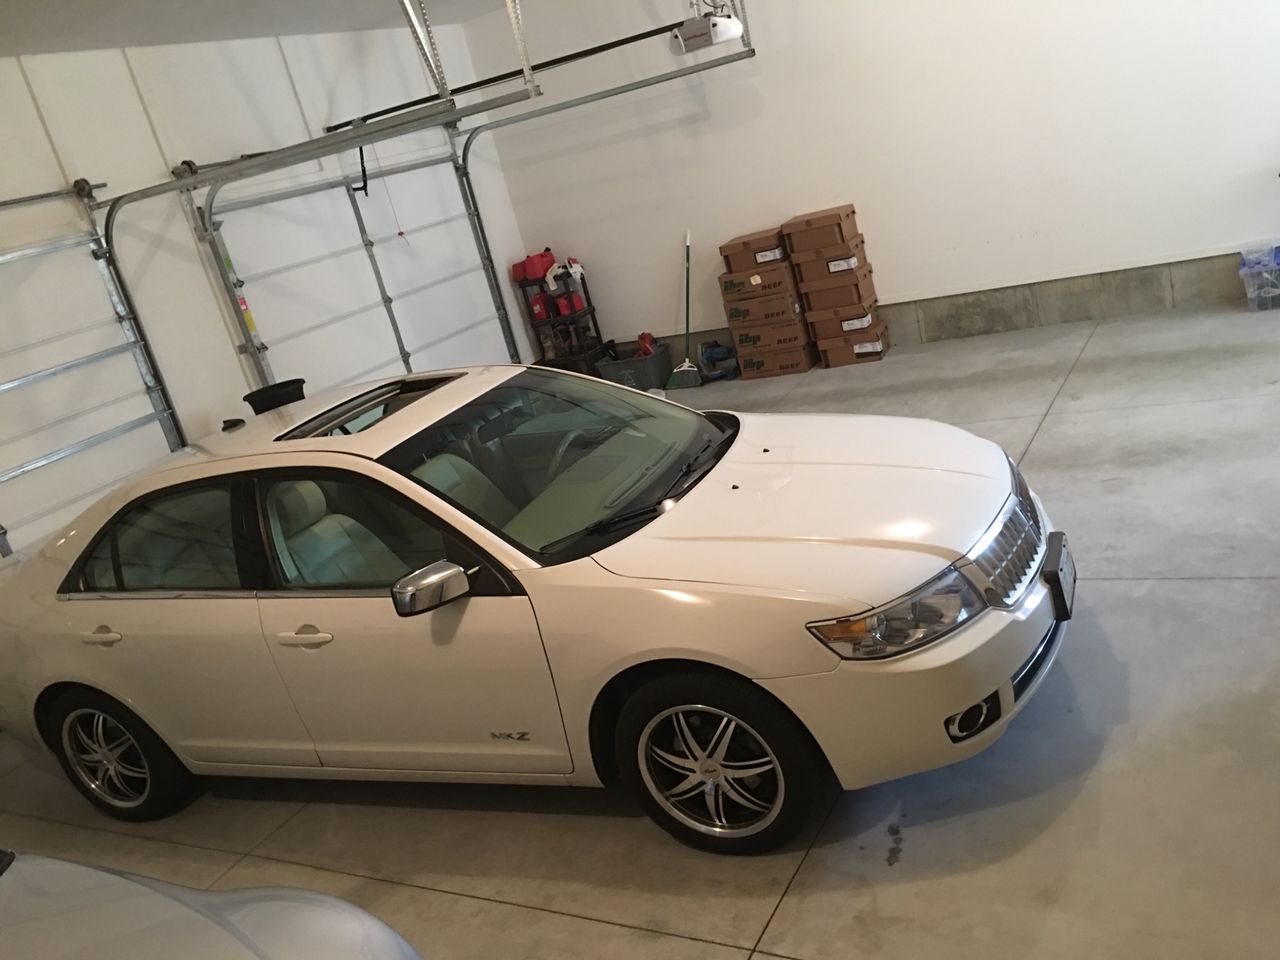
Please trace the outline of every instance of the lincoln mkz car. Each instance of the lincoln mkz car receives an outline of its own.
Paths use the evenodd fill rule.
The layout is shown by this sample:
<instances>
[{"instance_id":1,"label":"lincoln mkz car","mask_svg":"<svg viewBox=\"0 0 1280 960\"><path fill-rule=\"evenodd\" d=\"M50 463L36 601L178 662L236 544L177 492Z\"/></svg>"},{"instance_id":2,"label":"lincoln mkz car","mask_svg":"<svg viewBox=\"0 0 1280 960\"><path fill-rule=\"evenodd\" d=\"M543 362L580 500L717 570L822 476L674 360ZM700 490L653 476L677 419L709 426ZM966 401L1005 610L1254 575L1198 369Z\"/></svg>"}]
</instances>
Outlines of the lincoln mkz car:
<instances>
[{"instance_id":1,"label":"lincoln mkz car","mask_svg":"<svg viewBox=\"0 0 1280 960\"><path fill-rule=\"evenodd\" d=\"M210 775L591 785L622 781L656 822L684 841L725 853L770 849L798 831L832 778L849 790L966 759L997 739L1046 677L1072 609L1075 575L1066 541L999 446L938 422L889 417L699 413L656 396L553 369L502 366L412 376L287 404L184 450L93 506L0 578L0 726L54 752L72 783L103 812L129 821L163 817L189 800L195 778Z\"/></svg>"}]
</instances>

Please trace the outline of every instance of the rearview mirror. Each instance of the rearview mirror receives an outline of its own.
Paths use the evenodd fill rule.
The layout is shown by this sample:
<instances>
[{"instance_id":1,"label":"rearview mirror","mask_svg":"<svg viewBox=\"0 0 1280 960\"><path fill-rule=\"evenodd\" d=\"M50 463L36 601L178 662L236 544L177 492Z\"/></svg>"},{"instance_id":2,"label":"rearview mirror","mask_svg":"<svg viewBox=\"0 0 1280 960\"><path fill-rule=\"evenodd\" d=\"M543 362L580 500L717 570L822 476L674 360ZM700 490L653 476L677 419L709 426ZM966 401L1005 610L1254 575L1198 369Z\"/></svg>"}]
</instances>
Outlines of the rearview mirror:
<instances>
[{"instance_id":1,"label":"rearview mirror","mask_svg":"<svg viewBox=\"0 0 1280 960\"><path fill-rule=\"evenodd\" d=\"M469 581L465 570L457 564L442 559L404 577L392 587L391 593L396 612L403 617L412 616L430 611L469 593Z\"/></svg>"}]
</instances>

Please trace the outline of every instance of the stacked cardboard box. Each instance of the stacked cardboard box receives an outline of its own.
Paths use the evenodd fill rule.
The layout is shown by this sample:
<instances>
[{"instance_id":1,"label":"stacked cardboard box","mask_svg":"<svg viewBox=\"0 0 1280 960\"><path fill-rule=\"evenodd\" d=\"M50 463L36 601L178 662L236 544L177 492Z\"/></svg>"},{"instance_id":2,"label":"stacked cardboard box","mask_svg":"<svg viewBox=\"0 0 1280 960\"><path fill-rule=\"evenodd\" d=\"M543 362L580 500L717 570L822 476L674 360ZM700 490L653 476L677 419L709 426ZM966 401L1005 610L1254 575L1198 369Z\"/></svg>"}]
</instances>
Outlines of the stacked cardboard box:
<instances>
[{"instance_id":1,"label":"stacked cardboard box","mask_svg":"<svg viewBox=\"0 0 1280 960\"><path fill-rule=\"evenodd\" d=\"M798 216L784 223L781 229L804 303L807 322L824 366L829 367L880 359L887 352L889 344L885 326L877 315L873 271L866 257L864 237L858 231L854 206L849 204Z\"/></svg>"},{"instance_id":2,"label":"stacked cardboard box","mask_svg":"<svg viewBox=\"0 0 1280 960\"><path fill-rule=\"evenodd\" d=\"M743 378L760 378L808 371L816 364L816 357L780 229L774 228L733 238L719 248L725 260L726 272L720 276L720 287L726 315Z\"/></svg>"}]
</instances>

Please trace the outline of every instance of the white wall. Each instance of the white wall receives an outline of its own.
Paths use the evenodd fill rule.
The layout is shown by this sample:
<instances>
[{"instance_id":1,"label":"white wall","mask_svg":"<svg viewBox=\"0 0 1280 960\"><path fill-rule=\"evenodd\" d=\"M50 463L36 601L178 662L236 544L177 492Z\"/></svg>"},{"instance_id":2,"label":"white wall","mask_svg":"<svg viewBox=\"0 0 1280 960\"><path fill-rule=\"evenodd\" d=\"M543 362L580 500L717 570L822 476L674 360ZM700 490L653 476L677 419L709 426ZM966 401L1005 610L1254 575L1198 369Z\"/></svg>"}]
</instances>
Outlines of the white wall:
<instances>
[{"instance_id":1,"label":"white wall","mask_svg":"<svg viewBox=\"0 0 1280 960\"><path fill-rule=\"evenodd\" d=\"M800 212L855 201L883 302L894 302L1208 255L1280 232L1280 130L1265 105L1280 76L1273 40L1280 27L1280 7L1265 0L1141 0L1052 4L997 0L958 4L947 0L749 0L757 59L500 132L497 139L519 225L528 245L579 254L589 268L604 327L613 335L674 332L679 321L679 247L686 226L695 238L695 327L723 326L715 285L718 245L739 232L766 227ZM672 0L545 0L525 13L531 54L539 60L680 18L685 4ZM548 99L566 98L683 64L657 39L540 75ZM476 67L485 74L514 66L504 17L488 14L467 26Z\"/></svg>"}]
</instances>

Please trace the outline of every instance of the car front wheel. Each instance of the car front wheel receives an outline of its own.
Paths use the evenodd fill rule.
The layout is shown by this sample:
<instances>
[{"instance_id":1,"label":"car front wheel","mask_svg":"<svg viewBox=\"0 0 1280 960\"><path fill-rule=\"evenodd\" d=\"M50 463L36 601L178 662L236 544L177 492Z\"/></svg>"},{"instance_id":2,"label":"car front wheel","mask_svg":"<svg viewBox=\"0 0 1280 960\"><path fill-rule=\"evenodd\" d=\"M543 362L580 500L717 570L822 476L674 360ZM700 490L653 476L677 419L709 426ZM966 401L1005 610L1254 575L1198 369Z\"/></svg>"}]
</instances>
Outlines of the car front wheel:
<instances>
[{"instance_id":1,"label":"car front wheel","mask_svg":"<svg viewBox=\"0 0 1280 960\"><path fill-rule=\"evenodd\" d=\"M162 818L184 807L191 800L194 778L167 746L140 718L114 699L92 690L73 690L59 697L50 710L50 738L62 768L75 787L98 809L115 818L127 821L144 821Z\"/></svg>"},{"instance_id":2,"label":"car front wheel","mask_svg":"<svg viewBox=\"0 0 1280 960\"><path fill-rule=\"evenodd\" d=\"M673 836L691 845L719 853L738 854L761 853L788 841L803 827L830 781L825 762L802 725L778 702L750 682L733 677L691 674L655 679L635 692L623 708L618 725L616 750L622 777L647 813Z\"/></svg>"}]
</instances>

